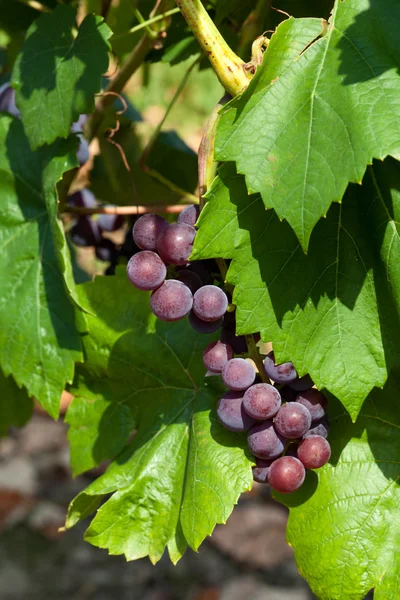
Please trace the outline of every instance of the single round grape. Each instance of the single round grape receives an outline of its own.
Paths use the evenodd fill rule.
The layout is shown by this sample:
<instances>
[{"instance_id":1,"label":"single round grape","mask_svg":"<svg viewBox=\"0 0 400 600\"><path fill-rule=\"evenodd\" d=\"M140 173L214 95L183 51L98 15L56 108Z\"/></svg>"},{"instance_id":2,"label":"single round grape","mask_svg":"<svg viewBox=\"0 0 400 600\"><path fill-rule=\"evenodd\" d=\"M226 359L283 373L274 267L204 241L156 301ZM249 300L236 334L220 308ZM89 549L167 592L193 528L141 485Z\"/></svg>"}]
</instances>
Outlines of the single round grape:
<instances>
[{"instance_id":1,"label":"single round grape","mask_svg":"<svg viewBox=\"0 0 400 600\"><path fill-rule=\"evenodd\" d=\"M122 215L114 214L99 214L97 220L99 227L104 231L108 232L112 232L116 231L121 228L124 224L124 218ZM107 205L108 207L112 207L112 205Z\"/></svg>"},{"instance_id":2,"label":"single round grape","mask_svg":"<svg viewBox=\"0 0 400 600\"><path fill-rule=\"evenodd\" d=\"M256 374L252 364L244 359L240 358L233 358L226 363L222 370L222 380L227 387L235 391L240 391L245 390L251 386L254 382Z\"/></svg>"},{"instance_id":3,"label":"single round grape","mask_svg":"<svg viewBox=\"0 0 400 600\"><path fill-rule=\"evenodd\" d=\"M313 422L311 428L303 435L303 439L308 437L317 435L326 439L329 433L329 423L326 416L318 421Z\"/></svg>"},{"instance_id":4,"label":"single round grape","mask_svg":"<svg viewBox=\"0 0 400 600\"><path fill-rule=\"evenodd\" d=\"M217 321L209 322L204 321L198 318L192 310L189 315L189 322L192 328L196 331L201 334L210 334L215 332L221 327L223 322L223 318L218 319Z\"/></svg>"},{"instance_id":5,"label":"single round grape","mask_svg":"<svg viewBox=\"0 0 400 600\"><path fill-rule=\"evenodd\" d=\"M200 212L200 207L197 205L192 205L185 207L179 215L177 221L179 223L184 223L193 226L195 226L199 216Z\"/></svg>"},{"instance_id":6,"label":"single round grape","mask_svg":"<svg viewBox=\"0 0 400 600\"><path fill-rule=\"evenodd\" d=\"M193 302L193 297L191 292L188 287L179 281L171 279L166 281L156 290L152 294L150 300L151 311L161 320L171 322L179 320L186 316L191 310Z\"/></svg>"},{"instance_id":7,"label":"single round grape","mask_svg":"<svg viewBox=\"0 0 400 600\"><path fill-rule=\"evenodd\" d=\"M257 420L264 420L272 418L278 411L281 405L281 397L279 391L271 385L264 383L259 383L252 386L245 391L243 402L244 408L251 417Z\"/></svg>"},{"instance_id":8,"label":"single round grape","mask_svg":"<svg viewBox=\"0 0 400 600\"><path fill-rule=\"evenodd\" d=\"M96 246L100 243L102 239L100 230L96 222L92 218L84 216L78 218L77 223L71 229L70 234L72 242L76 245L84 247Z\"/></svg>"},{"instance_id":9,"label":"single round grape","mask_svg":"<svg viewBox=\"0 0 400 600\"><path fill-rule=\"evenodd\" d=\"M212 285L207 285L202 287L196 292L194 296L193 309L196 315L201 319L205 321L215 321L221 318L225 313L228 306L228 299L224 291L219 287Z\"/></svg>"},{"instance_id":10,"label":"single round grape","mask_svg":"<svg viewBox=\"0 0 400 600\"><path fill-rule=\"evenodd\" d=\"M285 384L296 379L297 377L297 373L292 363L290 362L283 363L276 365L275 360L274 353L270 352L267 356L264 361L264 367L268 377L276 383L283 383Z\"/></svg>"},{"instance_id":11,"label":"single round grape","mask_svg":"<svg viewBox=\"0 0 400 600\"><path fill-rule=\"evenodd\" d=\"M134 223L132 233L134 242L140 249L145 250L157 251L157 240L162 231L168 226L168 221L159 215L150 213L143 215Z\"/></svg>"},{"instance_id":12,"label":"single round grape","mask_svg":"<svg viewBox=\"0 0 400 600\"><path fill-rule=\"evenodd\" d=\"M227 344L218 341L213 343L212 343L204 350L203 355L203 363L206 369L212 372L217 373L221 373L223 368L227 362L233 358L233 351L231 347Z\"/></svg>"},{"instance_id":13,"label":"single round grape","mask_svg":"<svg viewBox=\"0 0 400 600\"><path fill-rule=\"evenodd\" d=\"M167 272L166 267L162 260L156 253L149 251L143 251L132 256L127 265L127 275L132 284L138 289L146 291L155 290L160 287L165 279Z\"/></svg>"},{"instance_id":14,"label":"single round grape","mask_svg":"<svg viewBox=\"0 0 400 600\"><path fill-rule=\"evenodd\" d=\"M15 117L20 118L20 112L16 105L15 100L15 91L8 82L7 82L0 86L0 112L7 112Z\"/></svg>"},{"instance_id":15,"label":"single round grape","mask_svg":"<svg viewBox=\"0 0 400 600\"><path fill-rule=\"evenodd\" d=\"M89 145L88 141L86 140L82 134L79 134L78 137L80 141L79 144L76 154L79 165L82 166L88 161L90 156Z\"/></svg>"},{"instance_id":16,"label":"single round grape","mask_svg":"<svg viewBox=\"0 0 400 600\"><path fill-rule=\"evenodd\" d=\"M302 441L299 445L297 453L299 459L306 468L313 469L317 469L325 465L329 461L331 454L331 450L329 442L324 438L320 436L310 436Z\"/></svg>"},{"instance_id":17,"label":"single round grape","mask_svg":"<svg viewBox=\"0 0 400 600\"><path fill-rule=\"evenodd\" d=\"M222 330L220 338L224 343L229 343L232 347L236 355L237 354L243 354L248 352L247 342L245 336L236 336L234 332L224 327Z\"/></svg>"},{"instance_id":18,"label":"single round grape","mask_svg":"<svg viewBox=\"0 0 400 600\"><path fill-rule=\"evenodd\" d=\"M176 274L176 278L184 283L191 291L193 295L197 290L201 288L203 284L199 276L194 272L188 269L178 269Z\"/></svg>"},{"instance_id":19,"label":"single round grape","mask_svg":"<svg viewBox=\"0 0 400 600\"><path fill-rule=\"evenodd\" d=\"M67 197L67 201L70 206L74 206L86 208L93 208L97 206L97 202L95 197L91 190L87 189L82 189Z\"/></svg>"},{"instance_id":20,"label":"single round grape","mask_svg":"<svg viewBox=\"0 0 400 600\"><path fill-rule=\"evenodd\" d=\"M224 427L235 432L241 432L248 431L254 423L254 420L244 411L242 403L243 397L241 393L235 392L226 392L219 401L217 407L217 415L219 420Z\"/></svg>"},{"instance_id":21,"label":"single round grape","mask_svg":"<svg viewBox=\"0 0 400 600\"><path fill-rule=\"evenodd\" d=\"M281 493L290 493L295 491L300 488L304 481L305 477L305 469L302 463L297 458L290 456L285 456L275 460L269 469L268 478L269 483L273 489Z\"/></svg>"},{"instance_id":22,"label":"single round grape","mask_svg":"<svg viewBox=\"0 0 400 600\"><path fill-rule=\"evenodd\" d=\"M184 223L174 223L163 229L157 239L157 249L164 262L176 265L182 265L186 264L191 253L196 232L195 228Z\"/></svg>"},{"instance_id":23,"label":"single round grape","mask_svg":"<svg viewBox=\"0 0 400 600\"><path fill-rule=\"evenodd\" d=\"M95 253L97 258L102 261L106 262L110 262L117 258L118 253L115 244L110 240L105 238L96 246Z\"/></svg>"},{"instance_id":24,"label":"single round grape","mask_svg":"<svg viewBox=\"0 0 400 600\"><path fill-rule=\"evenodd\" d=\"M251 451L256 457L264 459L273 459L279 456L283 452L285 445L285 440L274 428L272 421L266 421L261 423L258 423L251 428L248 435L248 445Z\"/></svg>"},{"instance_id":25,"label":"single round grape","mask_svg":"<svg viewBox=\"0 0 400 600\"><path fill-rule=\"evenodd\" d=\"M278 432L283 436L289 439L296 439L302 437L309 429L311 425L311 415L308 409L301 404L294 402L290 402L281 406L274 420L274 424Z\"/></svg>"},{"instance_id":26,"label":"single round grape","mask_svg":"<svg viewBox=\"0 0 400 600\"><path fill-rule=\"evenodd\" d=\"M255 457L256 466L252 468L253 476L253 480L259 483L268 483L268 476L269 468L273 461L269 460L260 459Z\"/></svg>"},{"instance_id":27,"label":"single round grape","mask_svg":"<svg viewBox=\"0 0 400 600\"><path fill-rule=\"evenodd\" d=\"M296 402L300 403L308 409L311 415L313 422L318 420L325 416L326 412L327 404L327 400L323 394L316 389L313 388L300 393L296 396Z\"/></svg>"},{"instance_id":28,"label":"single round grape","mask_svg":"<svg viewBox=\"0 0 400 600\"><path fill-rule=\"evenodd\" d=\"M314 383L309 374L306 375L289 382L288 381L288 386L294 390L297 391L304 391L309 389L313 387Z\"/></svg>"}]
</instances>

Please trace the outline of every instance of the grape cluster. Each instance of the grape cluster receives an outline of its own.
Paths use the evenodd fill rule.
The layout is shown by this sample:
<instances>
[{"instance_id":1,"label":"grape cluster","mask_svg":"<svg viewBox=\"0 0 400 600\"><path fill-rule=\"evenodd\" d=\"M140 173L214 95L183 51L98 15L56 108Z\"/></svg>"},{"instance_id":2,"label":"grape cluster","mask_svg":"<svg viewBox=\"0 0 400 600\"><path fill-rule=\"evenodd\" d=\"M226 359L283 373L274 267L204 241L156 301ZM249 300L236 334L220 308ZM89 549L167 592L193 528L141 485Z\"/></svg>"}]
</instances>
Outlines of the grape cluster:
<instances>
[{"instance_id":1,"label":"grape cluster","mask_svg":"<svg viewBox=\"0 0 400 600\"><path fill-rule=\"evenodd\" d=\"M162 321L175 322L189 315L189 322L196 331L210 333L217 330L221 325L228 306L228 297L220 287L204 283L204 279L191 267L188 259L191 254L196 233L195 225L199 214L199 207L194 204L185 208L180 214L176 223L170 223L159 215L148 213L139 218L133 226L133 241L142 250L133 255L127 264L127 275L132 284L140 290L151 291L150 306L153 313ZM169 272L173 274L173 278L167 278L167 266Z\"/></svg>"},{"instance_id":2,"label":"grape cluster","mask_svg":"<svg viewBox=\"0 0 400 600\"><path fill-rule=\"evenodd\" d=\"M214 358L213 365L218 362L218 369L226 386L231 389L218 401L217 416L224 427L232 431L248 433L248 446L255 458L256 465L253 469L253 479L260 483L269 483L272 488L282 493L289 493L295 491L303 484L305 477L305 469L318 469L327 463L331 454L330 446L327 439L329 428L326 413L327 401L324 395L314 387L310 376L299 378L292 362L276 364L273 352L269 353L263 363L264 372L274 384L261 382L255 383L256 373L251 363L241 358L232 358L232 350L229 344L218 343L209 346L204 352L203 361L206 368L210 366L210 355Z\"/></svg>"},{"instance_id":3,"label":"grape cluster","mask_svg":"<svg viewBox=\"0 0 400 600\"><path fill-rule=\"evenodd\" d=\"M87 119L87 115L80 115L79 119L71 126L71 132L77 135L79 139L79 147L77 151L77 158L80 165L81 166L87 162L89 158L89 143L84 137L82 132ZM15 101L15 91L8 82L7 82L0 86L0 112L6 112L20 119L21 115Z\"/></svg>"},{"instance_id":4,"label":"grape cluster","mask_svg":"<svg viewBox=\"0 0 400 600\"><path fill-rule=\"evenodd\" d=\"M96 256L99 260L107 262L117 261L119 252L115 243L108 238L103 237L103 232L113 232L121 228L124 224L124 218L120 215L98 214L96 217L83 215L78 217L75 222L70 231L71 240L75 245L83 247L94 247ZM82 189L68 197L68 204L71 206L87 208L93 208L97 206L97 202L92 192L87 189Z\"/></svg>"},{"instance_id":5,"label":"grape cluster","mask_svg":"<svg viewBox=\"0 0 400 600\"><path fill-rule=\"evenodd\" d=\"M253 477L256 482L268 483L277 491L287 494L296 490L304 483L306 469L317 469L327 463L331 454L328 440L327 399L316 389L310 376L299 377L292 362L276 364L273 352L269 353L263 362L264 373L257 374L252 362L242 356L248 354L246 338L235 334L235 311L228 310L229 302L227 294L218 286L205 281L203 273L188 261L196 234L196 223L199 213L198 206L190 206L183 210L176 223L169 224L163 217L155 214L147 214L139 218L133 227L133 242L140 250L131 257L127 266L127 275L132 284L140 290L151 291L150 304L153 313L161 320L169 322L177 321L188 315L191 326L200 333L212 333L222 327L220 340L212 343L203 352L203 363L209 375L220 375L225 386L229 389L218 401L217 416L223 426L233 432L248 432L248 445L255 458ZM173 278L166 277L172 272Z\"/></svg>"}]
</instances>

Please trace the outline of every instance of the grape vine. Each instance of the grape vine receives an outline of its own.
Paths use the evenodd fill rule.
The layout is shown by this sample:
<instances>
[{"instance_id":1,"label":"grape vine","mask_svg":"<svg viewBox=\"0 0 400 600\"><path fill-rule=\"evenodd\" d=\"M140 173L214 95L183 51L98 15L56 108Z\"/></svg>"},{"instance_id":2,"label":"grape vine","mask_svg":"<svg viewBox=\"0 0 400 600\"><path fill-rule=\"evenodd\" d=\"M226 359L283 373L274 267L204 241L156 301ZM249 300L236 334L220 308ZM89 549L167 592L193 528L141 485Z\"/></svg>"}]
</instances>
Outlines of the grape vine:
<instances>
[{"instance_id":1,"label":"grape vine","mask_svg":"<svg viewBox=\"0 0 400 600\"><path fill-rule=\"evenodd\" d=\"M113 2L98 0L37 0L9 2L0 15L0 434L29 421L36 400L51 417L58 419L63 390L74 396L67 413L72 472L77 475L109 461L103 473L71 502L64 529L91 517L85 537L92 544L133 560L147 556L154 564L167 552L175 564L189 547L196 551L217 524L226 522L241 494L257 483L269 485L275 499L289 507L288 536L299 570L321 600L361 600L373 588L375 600L400 598L398 546L399 485L400 245L399 225L400 203L400 80L399 3L394 0L277 0L275 8L268 0L140 0Z\"/></svg>"}]
</instances>

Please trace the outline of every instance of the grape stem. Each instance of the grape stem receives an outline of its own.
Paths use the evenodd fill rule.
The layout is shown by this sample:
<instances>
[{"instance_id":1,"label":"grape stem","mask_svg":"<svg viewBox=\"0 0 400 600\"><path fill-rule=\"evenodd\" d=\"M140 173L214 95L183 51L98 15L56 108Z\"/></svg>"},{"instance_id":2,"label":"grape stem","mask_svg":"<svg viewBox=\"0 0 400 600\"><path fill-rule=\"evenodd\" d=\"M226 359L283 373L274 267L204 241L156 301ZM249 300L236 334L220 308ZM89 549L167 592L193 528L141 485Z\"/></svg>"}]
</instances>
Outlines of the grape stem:
<instances>
[{"instance_id":1,"label":"grape stem","mask_svg":"<svg viewBox=\"0 0 400 600\"><path fill-rule=\"evenodd\" d=\"M240 94L247 88L251 78L251 74L246 71L246 64L240 57L236 55L228 45L209 15L200 0L176 0L176 3L204 52L210 61L213 68L218 78L225 90L233 96Z\"/></svg>"},{"instance_id":2,"label":"grape stem","mask_svg":"<svg viewBox=\"0 0 400 600\"><path fill-rule=\"evenodd\" d=\"M74 206L68 206L64 207L62 212L67 213L72 213L78 215L92 215L97 214L120 215L131 215L151 213L169 213L173 214L180 213L185 208L191 205L185 204L181 204L179 205L151 205L145 206L141 205L129 206L105 206L89 208Z\"/></svg>"},{"instance_id":3,"label":"grape stem","mask_svg":"<svg viewBox=\"0 0 400 600\"><path fill-rule=\"evenodd\" d=\"M258 349L257 344L255 340L253 335L246 335L246 340L248 348L250 358L254 361L258 370L259 375L263 383L272 384L266 373L264 368L263 361Z\"/></svg>"},{"instance_id":4,"label":"grape stem","mask_svg":"<svg viewBox=\"0 0 400 600\"><path fill-rule=\"evenodd\" d=\"M180 12L180 8L176 7L155 16L137 25L126 31L120 33L113 36L113 41L124 37L128 35L136 32L146 28L155 23L159 21L167 18L176 14Z\"/></svg>"}]
</instances>

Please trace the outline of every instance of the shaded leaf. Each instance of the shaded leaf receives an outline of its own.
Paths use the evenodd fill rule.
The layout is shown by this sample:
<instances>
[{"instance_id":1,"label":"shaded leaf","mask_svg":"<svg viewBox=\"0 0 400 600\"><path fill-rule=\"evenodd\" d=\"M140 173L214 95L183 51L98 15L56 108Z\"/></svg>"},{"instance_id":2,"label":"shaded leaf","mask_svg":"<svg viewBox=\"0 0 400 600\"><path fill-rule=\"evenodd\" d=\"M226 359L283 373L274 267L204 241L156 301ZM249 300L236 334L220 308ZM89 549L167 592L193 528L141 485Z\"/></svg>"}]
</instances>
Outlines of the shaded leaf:
<instances>
[{"instance_id":1,"label":"shaded leaf","mask_svg":"<svg viewBox=\"0 0 400 600\"><path fill-rule=\"evenodd\" d=\"M99 278L93 283L80 286L97 319L89 317L90 336L84 339L86 361L80 368L73 392L93 403L86 416L82 413L81 428L89 425L89 419L99 421L98 438L88 441L95 464L99 447L108 447L110 435L115 438L115 429L110 433L105 425L109 414L120 414L120 423L124 420L123 411L130 411L136 422L137 432L132 441L115 459L104 475L94 482L72 503L67 523L68 528L88 514L97 498L116 492L99 510L86 534L86 539L97 546L108 549L111 554L125 554L129 560L148 555L153 562L159 561L167 545L174 561L179 559L188 544L196 550L217 523L226 521L240 493L251 486L251 463L242 450L245 439L222 429L216 419L214 410L218 396L207 384L201 358L203 350L215 336L202 336L193 331L186 320L169 324L157 321L150 311L148 294L133 289L122 268L120 276ZM122 444L126 441L124 429L119 433ZM80 458L73 466L76 472L80 470ZM75 411L73 403L69 411Z\"/></svg>"},{"instance_id":2,"label":"shaded leaf","mask_svg":"<svg viewBox=\"0 0 400 600\"><path fill-rule=\"evenodd\" d=\"M18 387L12 377L5 377L0 369L0 436L6 436L11 426L22 427L31 418L33 407L33 400L29 398L25 390Z\"/></svg>"},{"instance_id":3,"label":"shaded leaf","mask_svg":"<svg viewBox=\"0 0 400 600\"><path fill-rule=\"evenodd\" d=\"M21 112L26 132L32 148L51 143L58 137L68 138L72 123L78 120L80 114L92 113L94 106L94 95L101 90L101 76L107 70L110 30L101 17L89 14L81 24L75 37L73 31L75 24L75 11L71 6L59 6L50 14L44 14L31 25L14 68L12 83L16 91L16 101Z\"/></svg>"},{"instance_id":4,"label":"shaded leaf","mask_svg":"<svg viewBox=\"0 0 400 600\"><path fill-rule=\"evenodd\" d=\"M3 116L0 120L0 277L2 288L0 299L0 362L5 375L12 374L18 385L27 387L29 395L36 397L42 405L53 417L57 417L60 397L66 382L73 380L74 362L82 359L80 339L75 324L75 308L72 302L76 297L68 251L61 223L57 218L56 182L61 179L62 174L76 165L75 140L62 141L32 153L20 121Z\"/></svg>"}]
</instances>

